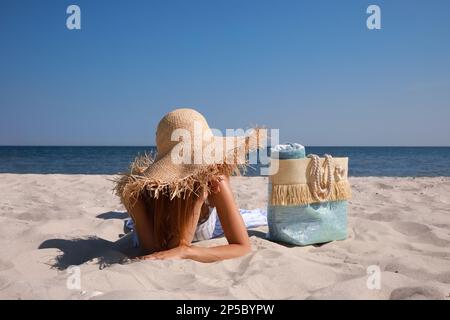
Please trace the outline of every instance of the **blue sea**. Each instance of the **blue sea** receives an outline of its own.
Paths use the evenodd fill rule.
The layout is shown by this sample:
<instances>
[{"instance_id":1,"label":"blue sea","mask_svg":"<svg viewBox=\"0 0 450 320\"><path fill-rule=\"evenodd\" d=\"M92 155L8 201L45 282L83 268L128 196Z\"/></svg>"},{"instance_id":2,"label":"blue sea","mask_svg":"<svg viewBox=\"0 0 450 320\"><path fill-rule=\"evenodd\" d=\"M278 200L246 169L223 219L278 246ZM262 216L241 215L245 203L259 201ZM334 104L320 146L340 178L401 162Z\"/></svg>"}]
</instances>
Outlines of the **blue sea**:
<instances>
[{"instance_id":1,"label":"blue sea","mask_svg":"<svg viewBox=\"0 0 450 320\"><path fill-rule=\"evenodd\" d=\"M0 146L0 173L30 173L47 174L51 173L70 174L114 174L127 171L129 163L138 155L155 151L155 147L45 147ZM450 147L306 147L307 154L314 153L320 155L327 153L336 157L343 156L350 158L349 172L351 176L450 176ZM246 174L250 176L259 175L257 167L248 169Z\"/></svg>"}]
</instances>

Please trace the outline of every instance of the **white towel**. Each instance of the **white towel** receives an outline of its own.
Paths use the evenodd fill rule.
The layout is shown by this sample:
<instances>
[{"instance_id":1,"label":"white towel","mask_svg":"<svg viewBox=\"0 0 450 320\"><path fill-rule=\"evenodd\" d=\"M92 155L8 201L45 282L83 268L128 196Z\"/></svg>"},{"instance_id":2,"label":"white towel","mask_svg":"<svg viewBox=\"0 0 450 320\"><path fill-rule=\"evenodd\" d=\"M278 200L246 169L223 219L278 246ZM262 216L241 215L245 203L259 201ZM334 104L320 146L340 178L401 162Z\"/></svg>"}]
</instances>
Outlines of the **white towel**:
<instances>
[{"instance_id":1,"label":"white towel","mask_svg":"<svg viewBox=\"0 0 450 320\"><path fill-rule=\"evenodd\" d=\"M240 213L241 214L247 229L267 225L267 211L262 209L257 209L249 210L243 209L239 209ZM216 224L212 237L218 237L223 235L223 229L218 218Z\"/></svg>"},{"instance_id":2,"label":"white towel","mask_svg":"<svg viewBox=\"0 0 450 320\"><path fill-rule=\"evenodd\" d=\"M271 150L275 152L291 151L295 151L304 149L304 146L300 144L296 143L289 143L287 144L281 144L274 146Z\"/></svg>"}]
</instances>

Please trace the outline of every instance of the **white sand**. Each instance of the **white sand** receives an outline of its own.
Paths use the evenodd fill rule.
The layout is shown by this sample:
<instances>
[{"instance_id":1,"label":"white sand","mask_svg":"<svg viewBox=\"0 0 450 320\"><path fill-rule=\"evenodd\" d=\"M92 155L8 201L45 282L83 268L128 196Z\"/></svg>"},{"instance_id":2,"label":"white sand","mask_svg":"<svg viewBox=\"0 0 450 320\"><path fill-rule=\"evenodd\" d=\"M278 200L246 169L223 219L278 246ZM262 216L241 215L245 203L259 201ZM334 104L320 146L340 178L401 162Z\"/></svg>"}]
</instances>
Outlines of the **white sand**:
<instances>
[{"instance_id":1,"label":"white sand","mask_svg":"<svg viewBox=\"0 0 450 320\"><path fill-rule=\"evenodd\" d=\"M290 248L264 240L262 231L251 231L253 252L242 258L210 264L205 264L184 260L127 262L125 252L129 252L130 240L129 235L119 239L119 234L123 234L124 209L111 191L111 176L63 175L30 175L0 174L0 298L13 299L87 299L91 298L112 299L122 298L191 299L271 299L339 298L350 299L404 299L415 298L450 299L450 178L351 178L354 196L349 213L349 239L320 246L296 247ZM245 208L265 207L266 203L267 180L263 178L232 178L239 205ZM381 269L381 289L370 290L367 286L367 268L371 264ZM67 289L68 265L80 265L81 289ZM200 243L205 246L224 242L224 238Z\"/></svg>"}]
</instances>

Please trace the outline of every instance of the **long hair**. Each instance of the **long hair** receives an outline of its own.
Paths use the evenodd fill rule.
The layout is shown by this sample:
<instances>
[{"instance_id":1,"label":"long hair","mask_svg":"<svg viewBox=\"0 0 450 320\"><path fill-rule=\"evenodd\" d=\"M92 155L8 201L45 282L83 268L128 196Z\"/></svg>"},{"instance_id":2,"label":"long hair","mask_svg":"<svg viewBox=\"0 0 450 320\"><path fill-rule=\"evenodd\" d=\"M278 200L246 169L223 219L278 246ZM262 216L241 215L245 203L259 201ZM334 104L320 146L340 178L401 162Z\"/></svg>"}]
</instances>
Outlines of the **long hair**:
<instances>
[{"instance_id":1,"label":"long hair","mask_svg":"<svg viewBox=\"0 0 450 320\"><path fill-rule=\"evenodd\" d=\"M150 220L153 221L153 235L157 245L160 250L169 249L174 246L179 245L185 240L190 227L192 227L192 223L198 222L193 220L194 214L194 207L197 202L201 201L200 196L204 191L195 193L192 192L172 199L167 195L161 195L157 198L146 196L144 200L146 207L146 213L150 216ZM198 224L204 222L209 216L208 206L203 202L201 209ZM180 243L173 243L178 240Z\"/></svg>"}]
</instances>

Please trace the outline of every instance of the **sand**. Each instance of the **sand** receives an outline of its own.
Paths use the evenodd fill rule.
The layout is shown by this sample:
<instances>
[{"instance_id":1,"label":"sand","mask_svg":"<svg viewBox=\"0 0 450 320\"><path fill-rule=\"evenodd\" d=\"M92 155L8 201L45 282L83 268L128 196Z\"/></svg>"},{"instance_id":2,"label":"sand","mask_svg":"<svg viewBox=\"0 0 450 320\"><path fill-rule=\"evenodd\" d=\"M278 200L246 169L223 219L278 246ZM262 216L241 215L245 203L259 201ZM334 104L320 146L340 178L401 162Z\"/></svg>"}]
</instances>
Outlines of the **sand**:
<instances>
[{"instance_id":1,"label":"sand","mask_svg":"<svg viewBox=\"0 0 450 320\"><path fill-rule=\"evenodd\" d=\"M0 174L0 299L260 299L450 299L450 178L350 178L354 195L349 210L349 239L317 246L289 247L268 241L264 237L265 227L250 231L253 249L251 253L241 258L209 264L204 264L188 260L150 261L135 261L127 259L127 254L133 254L129 235L124 236L123 221L127 216L118 200L111 192L113 176L95 175L30 175ZM232 180L239 207L252 209L266 206L267 179L261 177L251 178L239 177ZM200 245L207 246L226 242L223 238L201 242ZM368 276L368 269L381 272Z\"/></svg>"}]
</instances>

